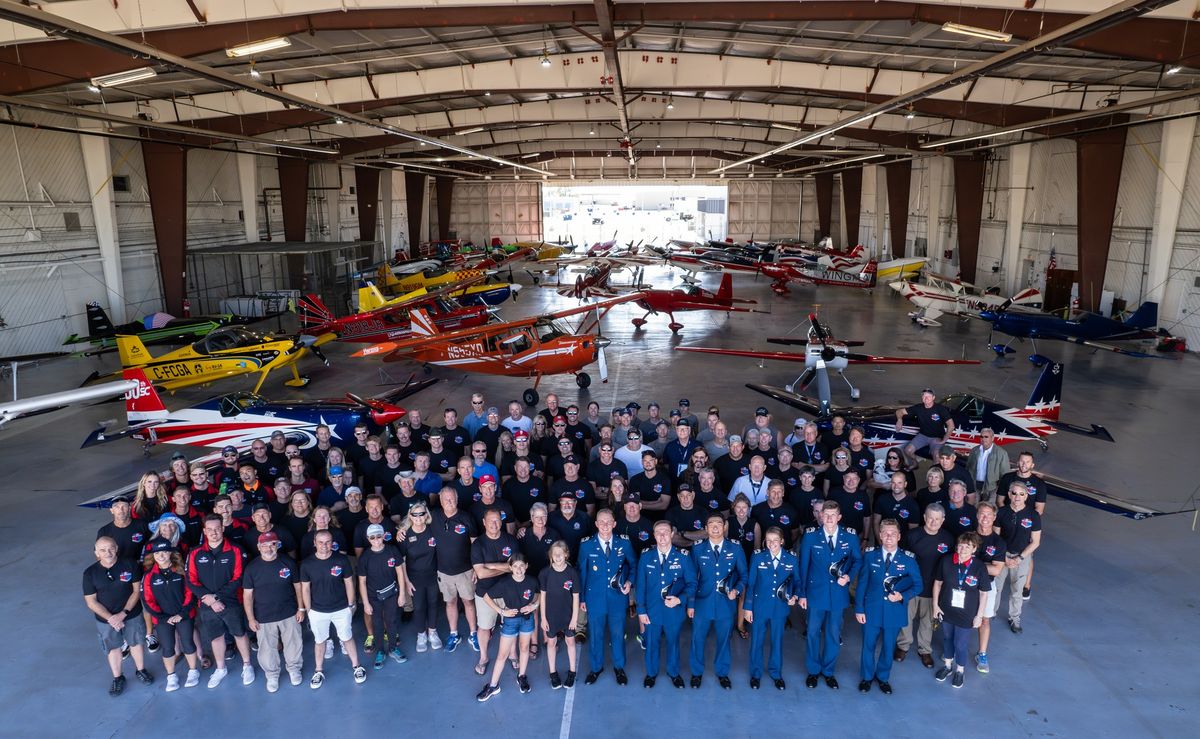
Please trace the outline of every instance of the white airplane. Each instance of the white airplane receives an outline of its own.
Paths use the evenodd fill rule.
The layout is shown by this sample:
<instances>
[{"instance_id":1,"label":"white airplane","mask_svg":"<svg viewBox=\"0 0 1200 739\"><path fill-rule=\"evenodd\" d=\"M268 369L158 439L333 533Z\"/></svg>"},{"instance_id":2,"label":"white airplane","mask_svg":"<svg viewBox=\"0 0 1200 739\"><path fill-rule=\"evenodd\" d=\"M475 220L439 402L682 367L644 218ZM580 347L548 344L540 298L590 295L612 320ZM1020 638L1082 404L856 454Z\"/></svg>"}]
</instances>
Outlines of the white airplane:
<instances>
[{"instance_id":1,"label":"white airplane","mask_svg":"<svg viewBox=\"0 0 1200 739\"><path fill-rule=\"evenodd\" d=\"M941 326L937 318L946 313L960 314L967 310L978 311L997 308L1007 300L999 295L982 292L973 284L942 275L927 273L923 283L907 280L897 280L887 284L920 309L908 314L913 321L925 326ZM1011 304L1031 307L1040 306L1042 297L1039 291L1033 288L1028 288L1013 296Z\"/></svg>"},{"instance_id":2,"label":"white airplane","mask_svg":"<svg viewBox=\"0 0 1200 739\"><path fill-rule=\"evenodd\" d=\"M123 380L12 401L0 404L0 428L15 419L41 412L46 412L81 403L106 400L120 396L136 388L139 384L134 380Z\"/></svg>"}]
</instances>

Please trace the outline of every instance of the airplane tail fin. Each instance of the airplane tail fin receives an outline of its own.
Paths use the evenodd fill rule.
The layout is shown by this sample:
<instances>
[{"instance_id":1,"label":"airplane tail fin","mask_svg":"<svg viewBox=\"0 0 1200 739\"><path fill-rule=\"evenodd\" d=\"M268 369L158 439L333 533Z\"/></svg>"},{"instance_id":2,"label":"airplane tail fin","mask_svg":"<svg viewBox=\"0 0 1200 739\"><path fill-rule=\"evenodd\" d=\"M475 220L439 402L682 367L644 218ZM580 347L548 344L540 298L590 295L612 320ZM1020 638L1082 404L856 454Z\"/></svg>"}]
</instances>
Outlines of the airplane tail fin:
<instances>
[{"instance_id":1,"label":"airplane tail fin","mask_svg":"<svg viewBox=\"0 0 1200 739\"><path fill-rule=\"evenodd\" d=\"M368 283L364 286L359 288L358 293L358 312L367 312L376 309L384 304L386 300L378 288L374 283Z\"/></svg>"},{"instance_id":2,"label":"airplane tail fin","mask_svg":"<svg viewBox=\"0 0 1200 739\"><path fill-rule=\"evenodd\" d=\"M143 343L137 336L121 335L116 337L119 354L122 366L127 367L144 365L153 359Z\"/></svg>"},{"instance_id":3,"label":"airplane tail fin","mask_svg":"<svg viewBox=\"0 0 1200 739\"><path fill-rule=\"evenodd\" d=\"M1158 323L1158 303L1151 301L1145 301L1137 310L1124 324L1130 328L1143 329L1152 329L1156 327Z\"/></svg>"},{"instance_id":4,"label":"airplane tail fin","mask_svg":"<svg viewBox=\"0 0 1200 739\"><path fill-rule=\"evenodd\" d=\"M1034 388L1026 406L1025 410L1040 418L1051 420L1057 420L1060 413L1064 367L1061 363L1051 362L1046 365Z\"/></svg>"},{"instance_id":5,"label":"airplane tail fin","mask_svg":"<svg viewBox=\"0 0 1200 739\"><path fill-rule=\"evenodd\" d=\"M149 381L141 368L124 369L123 375L124 379L137 381L138 386L126 392L125 398L127 417L131 424L145 421L162 419L168 417L168 411L154 387Z\"/></svg>"},{"instance_id":6,"label":"airplane tail fin","mask_svg":"<svg viewBox=\"0 0 1200 739\"><path fill-rule=\"evenodd\" d=\"M323 302L320 297L314 294L306 294L299 299L297 307L297 313L302 328L310 328L324 325L336 318L332 312Z\"/></svg>"},{"instance_id":7,"label":"airplane tail fin","mask_svg":"<svg viewBox=\"0 0 1200 739\"><path fill-rule=\"evenodd\" d=\"M864 255L865 251L865 247L862 244L858 244L849 251L848 256L852 258L858 258Z\"/></svg>"},{"instance_id":8,"label":"airplane tail fin","mask_svg":"<svg viewBox=\"0 0 1200 739\"><path fill-rule=\"evenodd\" d=\"M113 336L115 331L113 323L105 311L98 302L89 302L86 306L86 313L89 335L96 337Z\"/></svg>"},{"instance_id":9,"label":"airplane tail fin","mask_svg":"<svg viewBox=\"0 0 1200 739\"><path fill-rule=\"evenodd\" d=\"M423 336L431 336L436 335L439 331L427 312L421 308L415 308L410 314L412 337Z\"/></svg>"},{"instance_id":10,"label":"airplane tail fin","mask_svg":"<svg viewBox=\"0 0 1200 739\"><path fill-rule=\"evenodd\" d=\"M715 297L719 303L727 305L732 304L733 295L732 294L732 274L727 272L723 276L718 290Z\"/></svg>"},{"instance_id":11,"label":"airplane tail fin","mask_svg":"<svg viewBox=\"0 0 1200 739\"><path fill-rule=\"evenodd\" d=\"M877 285L877 260L871 259L864 267L859 276L868 281L868 287L873 288Z\"/></svg>"},{"instance_id":12,"label":"airplane tail fin","mask_svg":"<svg viewBox=\"0 0 1200 739\"><path fill-rule=\"evenodd\" d=\"M1025 305L1040 305L1042 301L1042 294L1036 289L1031 287L1023 290L1012 296L1011 300L1012 304Z\"/></svg>"}]
</instances>

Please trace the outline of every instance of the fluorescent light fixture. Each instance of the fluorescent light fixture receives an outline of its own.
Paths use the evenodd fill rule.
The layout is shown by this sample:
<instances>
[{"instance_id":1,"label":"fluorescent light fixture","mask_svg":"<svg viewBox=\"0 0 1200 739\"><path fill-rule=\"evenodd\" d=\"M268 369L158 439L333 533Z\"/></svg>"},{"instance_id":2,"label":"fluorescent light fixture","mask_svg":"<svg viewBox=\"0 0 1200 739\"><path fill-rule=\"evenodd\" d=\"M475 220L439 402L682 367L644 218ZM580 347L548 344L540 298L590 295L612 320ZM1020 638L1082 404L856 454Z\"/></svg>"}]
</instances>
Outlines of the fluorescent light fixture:
<instances>
[{"instance_id":1,"label":"fluorescent light fixture","mask_svg":"<svg viewBox=\"0 0 1200 739\"><path fill-rule=\"evenodd\" d=\"M485 127L479 126L481 127L475 127L455 132L457 136L458 135L467 135L481 132L485 130Z\"/></svg>"},{"instance_id":2,"label":"fluorescent light fixture","mask_svg":"<svg viewBox=\"0 0 1200 739\"><path fill-rule=\"evenodd\" d=\"M93 84L88 84L87 89L91 92L96 93L100 93L101 89L97 86Z\"/></svg>"},{"instance_id":3,"label":"fluorescent light fixture","mask_svg":"<svg viewBox=\"0 0 1200 739\"><path fill-rule=\"evenodd\" d=\"M771 128L776 128L784 130L794 131L798 132L804 130L799 127L781 123L773 122L769 124Z\"/></svg>"},{"instance_id":4,"label":"fluorescent light fixture","mask_svg":"<svg viewBox=\"0 0 1200 739\"><path fill-rule=\"evenodd\" d=\"M538 153L528 153L530 154L525 154L520 157L522 159L529 159L534 158L538 156Z\"/></svg>"},{"instance_id":5,"label":"fluorescent light fixture","mask_svg":"<svg viewBox=\"0 0 1200 739\"><path fill-rule=\"evenodd\" d=\"M915 118L915 113L914 111L910 109L905 115L905 119L911 120Z\"/></svg>"},{"instance_id":6,"label":"fluorescent light fixture","mask_svg":"<svg viewBox=\"0 0 1200 739\"><path fill-rule=\"evenodd\" d=\"M490 97L492 93L490 92L492 91L485 91L484 94L485 97Z\"/></svg>"},{"instance_id":7,"label":"fluorescent light fixture","mask_svg":"<svg viewBox=\"0 0 1200 739\"><path fill-rule=\"evenodd\" d=\"M948 32L992 41L1003 42L1010 42L1013 34L1000 31L982 28L951 22L943 23L942 30Z\"/></svg>"},{"instance_id":8,"label":"fluorescent light fixture","mask_svg":"<svg viewBox=\"0 0 1200 739\"><path fill-rule=\"evenodd\" d=\"M990 138L1005 135L1019 133L1034 129L1053 125L1052 122L1042 122L1037 125L999 129L974 135L939 141L920 145L921 149L929 149L936 148Z\"/></svg>"},{"instance_id":9,"label":"fluorescent light fixture","mask_svg":"<svg viewBox=\"0 0 1200 739\"><path fill-rule=\"evenodd\" d=\"M590 128L588 134L593 136L596 135L596 131L595 131L594 127Z\"/></svg>"},{"instance_id":10,"label":"fluorescent light fixture","mask_svg":"<svg viewBox=\"0 0 1200 739\"><path fill-rule=\"evenodd\" d=\"M548 55L547 47L543 46L539 62L541 66L546 68L550 67L552 63Z\"/></svg>"},{"instance_id":11,"label":"fluorescent light fixture","mask_svg":"<svg viewBox=\"0 0 1200 739\"><path fill-rule=\"evenodd\" d=\"M234 58L251 56L291 46L291 40L287 37L272 37L235 46L226 49L227 57Z\"/></svg>"},{"instance_id":12,"label":"fluorescent light fixture","mask_svg":"<svg viewBox=\"0 0 1200 739\"><path fill-rule=\"evenodd\" d=\"M336 118L334 122L338 125L344 125L345 121L341 118Z\"/></svg>"},{"instance_id":13,"label":"fluorescent light fixture","mask_svg":"<svg viewBox=\"0 0 1200 739\"><path fill-rule=\"evenodd\" d=\"M846 159L833 160L819 166L818 168L824 168L852 163L860 162L882 157L886 155L882 153L876 153L874 154Z\"/></svg>"},{"instance_id":14,"label":"fluorescent light fixture","mask_svg":"<svg viewBox=\"0 0 1200 739\"><path fill-rule=\"evenodd\" d=\"M1165 75L1173 75L1177 74L1183 70L1183 67L1180 65L1174 65L1166 70Z\"/></svg>"},{"instance_id":15,"label":"fluorescent light fixture","mask_svg":"<svg viewBox=\"0 0 1200 739\"><path fill-rule=\"evenodd\" d=\"M666 109L669 110L673 110L674 108L673 100L669 97L666 105Z\"/></svg>"},{"instance_id":16,"label":"fluorescent light fixture","mask_svg":"<svg viewBox=\"0 0 1200 739\"><path fill-rule=\"evenodd\" d=\"M153 67L142 67L112 74L95 77L90 80L93 86L101 88L112 87L155 77L157 73Z\"/></svg>"}]
</instances>

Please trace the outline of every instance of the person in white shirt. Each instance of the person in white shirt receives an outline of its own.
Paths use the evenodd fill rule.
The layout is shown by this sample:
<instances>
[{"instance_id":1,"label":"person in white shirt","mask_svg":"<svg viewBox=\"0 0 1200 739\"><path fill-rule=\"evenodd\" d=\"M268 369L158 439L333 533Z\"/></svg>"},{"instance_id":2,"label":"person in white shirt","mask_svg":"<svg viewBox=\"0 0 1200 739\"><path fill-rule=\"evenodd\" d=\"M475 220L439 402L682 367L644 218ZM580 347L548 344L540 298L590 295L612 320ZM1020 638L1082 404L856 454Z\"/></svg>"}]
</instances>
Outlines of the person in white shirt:
<instances>
[{"instance_id":1,"label":"person in white shirt","mask_svg":"<svg viewBox=\"0 0 1200 739\"><path fill-rule=\"evenodd\" d=\"M532 419L522 414L522 405L517 401L511 401L508 406L509 416L500 422L503 427L515 434L517 430L522 430L528 433L532 433Z\"/></svg>"},{"instance_id":2,"label":"person in white shirt","mask_svg":"<svg viewBox=\"0 0 1200 739\"><path fill-rule=\"evenodd\" d=\"M628 429L626 439L626 443L615 450L614 456L625 464L626 468L633 474L642 468L642 452L651 448L642 444L640 431L636 429Z\"/></svg>"},{"instance_id":3,"label":"person in white shirt","mask_svg":"<svg viewBox=\"0 0 1200 739\"><path fill-rule=\"evenodd\" d=\"M731 502L740 494L744 495L749 499L751 507L767 500L768 494L766 474L766 463L763 457L757 455L751 458L749 465L749 473L738 478L734 483L728 497Z\"/></svg>"}]
</instances>

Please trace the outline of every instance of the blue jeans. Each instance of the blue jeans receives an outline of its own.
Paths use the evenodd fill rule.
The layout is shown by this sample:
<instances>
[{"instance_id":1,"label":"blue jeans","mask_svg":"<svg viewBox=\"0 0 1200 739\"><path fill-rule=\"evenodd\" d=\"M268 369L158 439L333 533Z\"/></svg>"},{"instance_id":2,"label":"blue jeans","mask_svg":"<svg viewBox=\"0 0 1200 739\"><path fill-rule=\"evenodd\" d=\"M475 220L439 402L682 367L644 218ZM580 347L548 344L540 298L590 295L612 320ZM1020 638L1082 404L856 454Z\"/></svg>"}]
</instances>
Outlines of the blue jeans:
<instances>
[{"instance_id":1,"label":"blue jeans","mask_svg":"<svg viewBox=\"0 0 1200 739\"><path fill-rule=\"evenodd\" d=\"M506 637L515 637L519 634L532 634L535 630L535 615L533 613L503 618L501 626L501 636Z\"/></svg>"},{"instance_id":2,"label":"blue jeans","mask_svg":"<svg viewBox=\"0 0 1200 739\"><path fill-rule=\"evenodd\" d=\"M970 642L974 629L955 625L944 621L941 627L943 634L943 659L953 659L957 667L965 668L970 660L968 655Z\"/></svg>"}]
</instances>

